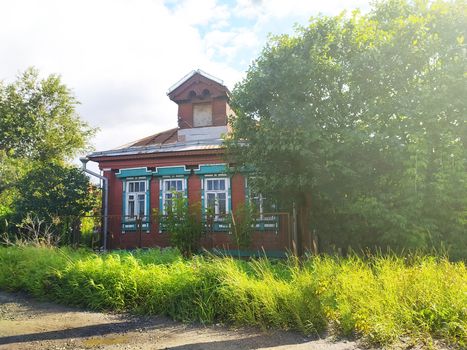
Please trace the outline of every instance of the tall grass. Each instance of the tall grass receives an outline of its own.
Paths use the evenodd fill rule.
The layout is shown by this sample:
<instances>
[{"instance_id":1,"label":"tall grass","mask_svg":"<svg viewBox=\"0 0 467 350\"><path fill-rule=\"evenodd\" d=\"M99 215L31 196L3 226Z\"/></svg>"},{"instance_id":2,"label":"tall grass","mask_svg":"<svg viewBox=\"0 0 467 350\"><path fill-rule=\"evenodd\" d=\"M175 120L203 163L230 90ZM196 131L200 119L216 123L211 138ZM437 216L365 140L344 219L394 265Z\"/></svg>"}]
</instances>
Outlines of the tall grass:
<instances>
[{"instance_id":1,"label":"tall grass","mask_svg":"<svg viewBox=\"0 0 467 350\"><path fill-rule=\"evenodd\" d=\"M467 270L463 262L453 263L446 259L430 256L416 256L409 258L393 256L377 256L364 259L354 256L349 258L317 257L302 261L294 260L275 262L263 259L246 262L229 258L195 257L186 261L174 250L125 251L98 255L87 251L23 246L19 247L0 248L0 288L11 291L25 291L37 297L98 310L127 311L144 314L164 314L181 321L210 323L214 322L298 330L306 334L318 334L325 329L342 336L357 335L371 344L388 345L403 340L431 345L436 339L460 348L467 346Z\"/></svg>"}]
</instances>

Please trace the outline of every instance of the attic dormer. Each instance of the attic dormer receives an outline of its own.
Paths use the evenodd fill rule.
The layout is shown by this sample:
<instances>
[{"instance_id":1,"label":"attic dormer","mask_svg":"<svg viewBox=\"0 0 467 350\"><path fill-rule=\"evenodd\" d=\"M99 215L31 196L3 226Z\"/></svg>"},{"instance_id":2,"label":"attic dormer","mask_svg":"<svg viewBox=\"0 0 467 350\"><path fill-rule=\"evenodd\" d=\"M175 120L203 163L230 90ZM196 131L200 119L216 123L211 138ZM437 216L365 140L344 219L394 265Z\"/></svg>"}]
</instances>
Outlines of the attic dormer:
<instances>
[{"instance_id":1,"label":"attic dormer","mask_svg":"<svg viewBox=\"0 0 467 350\"><path fill-rule=\"evenodd\" d=\"M200 70L197 70L190 73L177 83L169 90L168 95L171 100L178 104L178 113L179 141L186 141L194 135L199 135L198 139L202 138L203 130L196 130L192 132L186 129L199 129L210 128L205 131L206 137L214 138L214 136L220 137L221 133L227 132L227 117L230 112L230 108L228 104L230 92L226 86L224 86L222 81L205 73Z\"/></svg>"}]
</instances>

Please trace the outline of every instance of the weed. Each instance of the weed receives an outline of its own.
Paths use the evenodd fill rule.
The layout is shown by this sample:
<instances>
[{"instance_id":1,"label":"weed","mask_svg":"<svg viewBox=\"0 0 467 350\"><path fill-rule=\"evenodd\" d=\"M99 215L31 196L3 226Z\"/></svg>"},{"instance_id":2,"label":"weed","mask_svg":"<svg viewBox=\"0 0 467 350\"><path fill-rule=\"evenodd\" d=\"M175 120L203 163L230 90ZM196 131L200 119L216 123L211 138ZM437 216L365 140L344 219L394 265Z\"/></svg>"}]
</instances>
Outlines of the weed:
<instances>
[{"instance_id":1,"label":"weed","mask_svg":"<svg viewBox=\"0 0 467 350\"><path fill-rule=\"evenodd\" d=\"M467 346L467 271L464 262L453 263L442 257L424 256L399 257L395 255L380 255L363 258L355 256L344 258L325 256L309 258L301 262L295 259L276 262L266 259L243 261L227 257L197 256L185 260L176 249L137 250L133 252L121 251L99 254L84 250L23 245L19 246L0 247L0 288L11 291L22 290L39 297L98 310L128 311L143 314L163 314L182 321L208 323L221 322L262 327L298 330L306 334L318 334L327 328L339 336L358 335L370 344L387 346L401 341L431 345L438 339L453 346L461 348Z\"/></svg>"}]
</instances>

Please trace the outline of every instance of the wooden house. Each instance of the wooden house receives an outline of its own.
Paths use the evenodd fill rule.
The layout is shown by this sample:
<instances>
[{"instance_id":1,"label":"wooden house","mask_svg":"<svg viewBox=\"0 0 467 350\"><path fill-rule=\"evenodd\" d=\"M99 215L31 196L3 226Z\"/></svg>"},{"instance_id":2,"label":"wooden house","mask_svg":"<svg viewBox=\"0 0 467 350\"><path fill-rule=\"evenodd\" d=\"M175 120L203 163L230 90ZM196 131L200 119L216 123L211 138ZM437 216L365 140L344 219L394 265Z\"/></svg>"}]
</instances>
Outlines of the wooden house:
<instances>
[{"instance_id":1,"label":"wooden house","mask_svg":"<svg viewBox=\"0 0 467 350\"><path fill-rule=\"evenodd\" d=\"M241 253L248 254L264 251L273 256L280 256L291 248L290 230L291 223L287 214L266 214L267 206L261 195L255 195L248 189L248 174L232 173L225 159L225 150L223 146L223 136L229 132L228 118L234 115L229 106L230 92L222 81L199 70L190 73L168 90L168 97L178 105L178 127L149 136L114 149L95 152L88 155L89 159L98 163L103 175L108 181L108 214L107 245L110 249L163 246L170 246L169 232L165 232L159 220L154 217L153 212L165 213L172 205L174 196L183 194L191 204L200 203L203 216L209 211L213 216L212 231L201 240L204 248L230 251L238 249L235 238L226 218L246 203L255 203L258 213L251 245L248 249L243 249Z\"/></svg>"}]
</instances>

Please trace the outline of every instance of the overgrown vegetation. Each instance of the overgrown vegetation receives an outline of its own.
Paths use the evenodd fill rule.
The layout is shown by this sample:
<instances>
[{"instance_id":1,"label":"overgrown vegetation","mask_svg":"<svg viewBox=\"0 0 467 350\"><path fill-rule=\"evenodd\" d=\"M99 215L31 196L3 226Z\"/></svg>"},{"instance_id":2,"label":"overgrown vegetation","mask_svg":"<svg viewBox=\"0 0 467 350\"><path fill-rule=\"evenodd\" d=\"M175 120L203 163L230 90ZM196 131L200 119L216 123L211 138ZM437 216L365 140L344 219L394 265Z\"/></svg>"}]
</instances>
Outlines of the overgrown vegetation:
<instances>
[{"instance_id":1,"label":"overgrown vegetation","mask_svg":"<svg viewBox=\"0 0 467 350\"><path fill-rule=\"evenodd\" d=\"M263 259L246 262L227 258L203 257L197 256L186 260L175 250L152 250L129 252L116 252L98 255L82 250L35 247L24 245L0 249L0 288L10 291L25 291L37 297L98 310L128 311L145 314L164 314L181 321L222 322L232 324L298 330L306 334L317 335L328 327L336 335L357 335L373 345L389 345L403 342L408 348L415 343L430 347L438 340L460 348L467 346L467 269L463 262L453 263L444 258L429 256L380 256L339 258L326 256L310 258L301 262L293 259L276 262Z\"/></svg>"},{"instance_id":2,"label":"overgrown vegetation","mask_svg":"<svg viewBox=\"0 0 467 350\"><path fill-rule=\"evenodd\" d=\"M13 232L19 234L23 231L17 228L31 215L48 224L57 224L57 217L61 217L61 225L54 225L55 233L61 236L72 223L71 216L81 216L90 210L96 202L96 191L90 191L91 187L88 179L81 171L69 163L77 154L89 149L89 141L96 131L80 118L76 111L78 102L70 89L63 83L58 75L51 75L41 80L38 70L30 68L17 77L16 81L9 83L0 81L0 232ZM61 244L70 243L69 237L61 237Z\"/></svg>"},{"instance_id":3,"label":"overgrown vegetation","mask_svg":"<svg viewBox=\"0 0 467 350\"><path fill-rule=\"evenodd\" d=\"M295 202L300 218L299 223L306 237L314 235L323 252L338 248L345 252L349 246L356 250L391 246L392 250L414 249L449 248L451 258L467 258L467 118L466 32L467 24L467 8L465 0L453 1L422 1L388 0L374 2L369 13L312 18L308 26L298 28L293 35L281 35L271 39L249 69L245 79L236 86L232 100L237 117L233 119L233 132L228 142L231 157L228 162L256 171L248 185L269 198L277 199L283 204Z\"/></svg>"},{"instance_id":4,"label":"overgrown vegetation","mask_svg":"<svg viewBox=\"0 0 467 350\"><path fill-rule=\"evenodd\" d=\"M256 224L256 219L258 215L256 208L252 205L248 203L244 204L240 204L236 210L231 212L227 219L227 223L228 223L235 238L235 241L238 248L249 248L252 240L252 234L254 233Z\"/></svg>"},{"instance_id":5,"label":"overgrown vegetation","mask_svg":"<svg viewBox=\"0 0 467 350\"><path fill-rule=\"evenodd\" d=\"M189 257L194 253L198 252L200 245L200 239L206 232L208 226L202 221L201 208L201 204L199 203L189 204L187 199L182 196L174 195L171 201L171 205L166 208L166 212L165 214L156 209L154 210L153 214L156 220L158 220L161 226L170 236L170 242L172 246L178 248L184 256Z\"/></svg>"}]
</instances>

